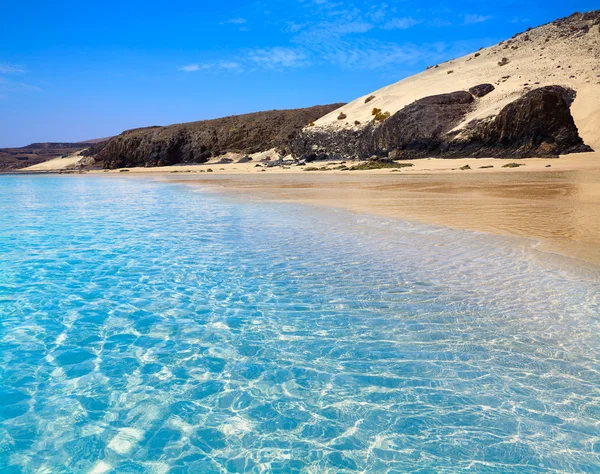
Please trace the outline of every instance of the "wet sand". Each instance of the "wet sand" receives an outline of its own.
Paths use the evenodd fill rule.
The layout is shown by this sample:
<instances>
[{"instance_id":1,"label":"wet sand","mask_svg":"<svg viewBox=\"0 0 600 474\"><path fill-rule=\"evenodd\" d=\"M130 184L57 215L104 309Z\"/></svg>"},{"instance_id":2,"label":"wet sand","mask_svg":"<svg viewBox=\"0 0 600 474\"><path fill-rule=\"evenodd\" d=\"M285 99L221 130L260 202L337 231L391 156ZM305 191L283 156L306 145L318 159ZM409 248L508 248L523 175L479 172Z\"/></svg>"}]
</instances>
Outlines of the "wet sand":
<instances>
[{"instance_id":1,"label":"wet sand","mask_svg":"<svg viewBox=\"0 0 600 474\"><path fill-rule=\"evenodd\" d=\"M329 206L356 212L479 231L532 238L540 241L539 249L574 257L600 266L600 172L558 171L560 172L471 175L433 175L363 174L359 176L344 174L331 175L300 174L216 176L203 178L177 179L177 181L244 195L248 198Z\"/></svg>"},{"instance_id":2,"label":"wet sand","mask_svg":"<svg viewBox=\"0 0 600 474\"><path fill-rule=\"evenodd\" d=\"M354 212L464 229L536 239L538 249L579 259L595 269L600 270L600 154L594 153L553 159L505 160L480 159L452 160L415 160L415 167L397 172L386 170L364 171L321 171L307 172L295 167L289 169L273 168L264 172L253 164L208 165L215 172L206 174L207 165L159 169L132 169L130 173L109 173L110 176L149 177L197 186L209 191L224 192L248 199L298 203L332 207ZM526 164L519 169L502 168L503 164L514 161ZM459 171L464 164L470 164L472 171ZM494 169L479 169L491 163Z\"/></svg>"}]
</instances>

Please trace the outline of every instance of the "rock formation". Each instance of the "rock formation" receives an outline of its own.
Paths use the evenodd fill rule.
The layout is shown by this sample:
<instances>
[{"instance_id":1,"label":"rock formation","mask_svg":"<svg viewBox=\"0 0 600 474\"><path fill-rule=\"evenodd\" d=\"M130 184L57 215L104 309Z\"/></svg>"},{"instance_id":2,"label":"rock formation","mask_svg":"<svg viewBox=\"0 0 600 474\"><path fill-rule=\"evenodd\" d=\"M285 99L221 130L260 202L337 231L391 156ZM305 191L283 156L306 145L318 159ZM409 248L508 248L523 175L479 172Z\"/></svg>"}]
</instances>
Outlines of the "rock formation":
<instances>
[{"instance_id":1,"label":"rock formation","mask_svg":"<svg viewBox=\"0 0 600 474\"><path fill-rule=\"evenodd\" d=\"M554 156L564 153L592 151L590 147L586 146L580 136L570 111L575 91L558 86L546 86L531 91L503 108L497 116L469 122L461 131L453 130L476 105L476 98L468 91L461 91L422 98L408 105L380 124L372 124L360 130L327 130L307 128L292 141L291 149L294 154L309 160L331 158L364 159L374 155L393 158L448 157L525 157Z\"/></svg>"},{"instance_id":2,"label":"rock formation","mask_svg":"<svg viewBox=\"0 0 600 474\"><path fill-rule=\"evenodd\" d=\"M333 104L302 109L262 112L162 127L151 127L127 131L103 143L91 147L86 154L91 155L106 168L165 166L182 163L204 163L212 157L230 152L250 154L275 148L283 155L289 153L289 144L304 126L342 105Z\"/></svg>"}]
</instances>

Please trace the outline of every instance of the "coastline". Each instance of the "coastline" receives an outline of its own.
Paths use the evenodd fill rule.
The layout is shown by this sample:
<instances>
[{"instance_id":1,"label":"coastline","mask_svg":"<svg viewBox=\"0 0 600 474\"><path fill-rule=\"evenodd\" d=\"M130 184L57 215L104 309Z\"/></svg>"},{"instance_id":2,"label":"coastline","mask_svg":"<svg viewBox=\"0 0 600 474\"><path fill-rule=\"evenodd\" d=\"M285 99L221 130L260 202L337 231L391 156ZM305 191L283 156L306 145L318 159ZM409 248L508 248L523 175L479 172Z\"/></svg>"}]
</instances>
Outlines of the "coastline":
<instances>
[{"instance_id":1,"label":"coastline","mask_svg":"<svg viewBox=\"0 0 600 474\"><path fill-rule=\"evenodd\" d=\"M576 259L595 270L600 270L600 152L564 156L553 159L426 159L409 161L415 166L398 170L341 171L332 169L325 171L303 171L307 168L334 168L341 161L311 163L304 167L258 167L256 162L223 164L212 162L202 165L173 166L162 168L130 168L128 172L114 170L91 171L90 175L112 177L147 178L201 187L205 190L230 194L252 200L306 204L341 209L350 212L467 230L533 239L539 243L535 249ZM517 168L502 168L507 163L517 163L525 165ZM460 170L468 164L471 170Z\"/></svg>"}]
</instances>

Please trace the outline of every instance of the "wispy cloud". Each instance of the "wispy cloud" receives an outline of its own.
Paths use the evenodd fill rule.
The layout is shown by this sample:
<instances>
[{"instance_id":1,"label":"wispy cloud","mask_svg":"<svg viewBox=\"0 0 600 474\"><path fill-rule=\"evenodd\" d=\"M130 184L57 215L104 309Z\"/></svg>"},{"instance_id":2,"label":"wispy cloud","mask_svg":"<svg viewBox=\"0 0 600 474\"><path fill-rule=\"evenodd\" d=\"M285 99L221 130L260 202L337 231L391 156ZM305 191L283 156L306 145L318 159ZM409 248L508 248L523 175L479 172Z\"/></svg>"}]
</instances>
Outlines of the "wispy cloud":
<instances>
[{"instance_id":1,"label":"wispy cloud","mask_svg":"<svg viewBox=\"0 0 600 474\"><path fill-rule=\"evenodd\" d=\"M227 24L242 25L247 23L247 21L245 18L239 17L237 18L232 18L222 22L221 24Z\"/></svg>"},{"instance_id":2,"label":"wispy cloud","mask_svg":"<svg viewBox=\"0 0 600 474\"><path fill-rule=\"evenodd\" d=\"M283 47L275 47L271 48L250 50L247 53L247 57L250 62L260 67L269 69L288 68L295 68L307 65L309 63L307 55L305 53L298 49Z\"/></svg>"},{"instance_id":3,"label":"wispy cloud","mask_svg":"<svg viewBox=\"0 0 600 474\"><path fill-rule=\"evenodd\" d=\"M219 68L229 70L242 69L242 65L238 62L232 61L220 61L215 65Z\"/></svg>"},{"instance_id":4,"label":"wispy cloud","mask_svg":"<svg viewBox=\"0 0 600 474\"><path fill-rule=\"evenodd\" d=\"M197 64L190 64L188 65L182 66L179 68L181 71L190 72L198 71L201 69L201 65Z\"/></svg>"},{"instance_id":5,"label":"wispy cloud","mask_svg":"<svg viewBox=\"0 0 600 474\"><path fill-rule=\"evenodd\" d=\"M432 27L439 28L451 26L453 25L452 21L442 18L433 18L427 22L427 25Z\"/></svg>"},{"instance_id":6,"label":"wispy cloud","mask_svg":"<svg viewBox=\"0 0 600 474\"><path fill-rule=\"evenodd\" d=\"M402 6L396 2L381 3L364 0L296 0L301 9L293 9L293 2L279 11L280 15L267 21L269 28L279 28L276 37L279 44L243 49L224 57L220 61L209 63L206 68L215 71L249 72L263 69L282 70L320 65L332 65L339 68L356 70L371 69L391 70L399 67L443 61L454 55L469 53L455 42L447 44L437 43L433 44L413 43L399 31L394 36L396 41L389 41L381 30L406 30L420 24L432 27L443 27L454 24L472 25L487 21L492 17L443 9L427 10L427 6L403 15ZM224 23L242 25L246 24L246 18L240 17L228 20ZM195 63L182 70L189 72L200 70L200 65Z\"/></svg>"},{"instance_id":7,"label":"wispy cloud","mask_svg":"<svg viewBox=\"0 0 600 474\"><path fill-rule=\"evenodd\" d=\"M25 73L26 71L22 66L15 64L0 62L0 75L5 76L0 78L0 99L5 99L14 92L38 92L42 90L38 87L19 80L14 80L11 76L19 75Z\"/></svg>"},{"instance_id":8,"label":"wispy cloud","mask_svg":"<svg viewBox=\"0 0 600 474\"><path fill-rule=\"evenodd\" d=\"M11 93L18 92L39 92L43 90L36 86L27 83L16 81L10 80L0 77L0 99L4 99L8 98Z\"/></svg>"},{"instance_id":9,"label":"wispy cloud","mask_svg":"<svg viewBox=\"0 0 600 474\"><path fill-rule=\"evenodd\" d=\"M481 23L487 21L492 18L491 16L487 16L476 14L468 14L470 15L465 15L464 19L464 23L465 25L469 25Z\"/></svg>"},{"instance_id":10,"label":"wispy cloud","mask_svg":"<svg viewBox=\"0 0 600 474\"><path fill-rule=\"evenodd\" d=\"M407 29L422 22L412 17L405 17L403 18L395 18L386 22L383 27L383 28L387 30L396 29Z\"/></svg>"},{"instance_id":11,"label":"wispy cloud","mask_svg":"<svg viewBox=\"0 0 600 474\"><path fill-rule=\"evenodd\" d=\"M24 67L23 69L20 65L5 63L0 63L0 74L19 74L25 72Z\"/></svg>"},{"instance_id":12,"label":"wispy cloud","mask_svg":"<svg viewBox=\"0 0 600 474\"><path fill-rule=\"evenodd\" d=\"M330 24L330 32L342 34L365 33L373 29L374 25L370 23L359 20L356 21L342 22Z\"/></svg>"},{"instance_id":13,"label":"wispy cloud","mask_svg":"<svg viewBox=\"0 0 600 474\"><path fill-rule=\"evenodd\" d=\"M181 71L190 73L195 72L209 70L241 70L242 66L239 62L227 60L221 60L216 62L204 63L195 63L186 65L179 67L180 72Z\"/></svg>"}]
</instances>

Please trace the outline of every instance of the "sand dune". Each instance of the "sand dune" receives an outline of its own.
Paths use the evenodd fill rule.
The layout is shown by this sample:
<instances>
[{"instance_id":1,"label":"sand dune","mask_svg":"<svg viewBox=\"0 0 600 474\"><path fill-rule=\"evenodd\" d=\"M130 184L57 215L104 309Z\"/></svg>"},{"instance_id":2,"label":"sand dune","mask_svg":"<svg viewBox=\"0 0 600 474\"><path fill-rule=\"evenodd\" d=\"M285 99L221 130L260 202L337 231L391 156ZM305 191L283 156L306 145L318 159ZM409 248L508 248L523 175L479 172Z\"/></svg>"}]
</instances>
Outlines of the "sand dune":
<instances>
[{"instance_id":1,"label":"sand dune","mask_svg":"<svg viewBox=\"0 0 600 474\"><path fill-rule=\"evenodd\" d=\"M25 171L56 171L72 169L76 168L79 163L85 158L78 152L63 158L61 157L52 159L45 162L34 165L23 169Z\"/></svg>"}]
</instances>

